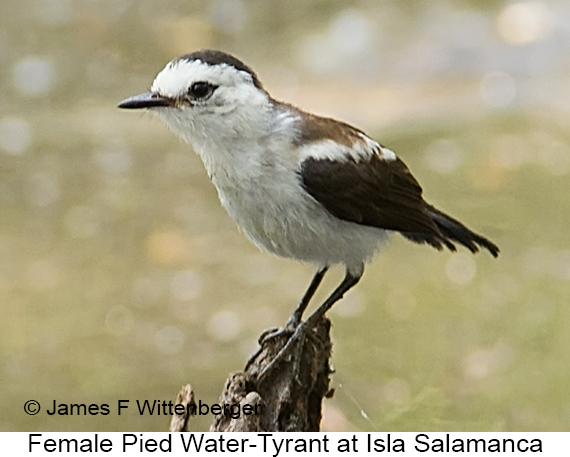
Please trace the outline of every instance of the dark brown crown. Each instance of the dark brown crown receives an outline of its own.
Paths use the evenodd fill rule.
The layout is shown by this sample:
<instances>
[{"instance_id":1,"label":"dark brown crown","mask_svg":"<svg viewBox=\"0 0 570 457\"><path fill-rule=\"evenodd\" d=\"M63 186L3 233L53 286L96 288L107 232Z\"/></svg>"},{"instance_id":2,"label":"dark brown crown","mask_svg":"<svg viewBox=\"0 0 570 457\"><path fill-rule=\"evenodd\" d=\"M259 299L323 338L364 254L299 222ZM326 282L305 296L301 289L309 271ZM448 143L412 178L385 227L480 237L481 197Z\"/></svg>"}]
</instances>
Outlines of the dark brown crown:
<instances>
[{"instance_id":1,"label":"dark brown crown","mask_svg":"<svg viewBox=\"0 0 570 457\"><path fill-rule=\"evenodd\" d=\"M244 71L251 75L254 84L258 89L263 89L262 85L254 71L240 60L233 56L222 51L205 49L181 56L178 60L183 60L190 61L199 60L209 65L217 65L224 64L229 65L240 71Z\"/></svg>"}]
</instances>

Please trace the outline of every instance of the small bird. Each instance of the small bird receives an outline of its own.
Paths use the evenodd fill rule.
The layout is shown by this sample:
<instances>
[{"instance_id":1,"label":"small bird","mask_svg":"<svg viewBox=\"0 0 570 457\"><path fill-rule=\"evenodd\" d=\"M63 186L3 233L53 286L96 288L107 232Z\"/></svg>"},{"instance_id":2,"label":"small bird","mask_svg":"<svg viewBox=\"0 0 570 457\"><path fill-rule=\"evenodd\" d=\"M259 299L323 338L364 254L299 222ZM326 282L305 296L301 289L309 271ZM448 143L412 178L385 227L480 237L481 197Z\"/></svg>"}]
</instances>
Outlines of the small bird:
<instances>
[{"instance_id":1,"label":"small bird","mask_svg":"<svg viewBox=\"0 0 570 457\"><path fill-rule=\"evenodd\" d=\"M461 244L474 253L484 247L496 258L500 250L494 243L424 201L422 189L405 164L390 150L351 125L329 118L311 114L289 104L275 100L264 88L254 71L237 58L218 50L202 50L172 60L156 77L149 92L129 98L119 103L118 107L126 109L147 109L157 114L173 132L190 144L201 158L223 206L248 238L261 249L285 257L315 264L318 270L285 327L290 330L299 327L312 328L339 299L360 280L366 264L392 232L398 232L412 242L456 251L455 243ZM303 313L329 267L336 264L345 265L345 276L341 283L310 317L302 322Z\"/></svg>"}]
</instances>

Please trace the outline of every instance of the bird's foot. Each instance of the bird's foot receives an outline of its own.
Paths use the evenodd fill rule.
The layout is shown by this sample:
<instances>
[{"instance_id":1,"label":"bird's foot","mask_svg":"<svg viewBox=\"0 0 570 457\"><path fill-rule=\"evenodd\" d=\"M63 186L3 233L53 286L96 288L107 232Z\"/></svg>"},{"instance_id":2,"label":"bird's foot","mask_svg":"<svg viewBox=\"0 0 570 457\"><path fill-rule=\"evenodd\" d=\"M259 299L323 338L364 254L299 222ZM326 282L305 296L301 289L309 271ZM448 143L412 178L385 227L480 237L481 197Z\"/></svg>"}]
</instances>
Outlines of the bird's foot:
<instances>
[{"instance_id":1,"label":"bird's foot","mask_svg":"<svg viewBox=\"0 0 570 457\"><path fill-rule=\"evenodd\" d=\"M254 362L264 349L264 347L272 341L277 339L281 337L285 337L289 340L295 332L299 324L293 325L290 318L289 320L284 326L280 327L272 328L267 330L262 333L258 340L259 347L257 351L249 358L246 364L246 371L253 362Z\"/></svg>"},{"instance_id":2,"label":"bird's foot","mask_svg":"<svg viewBox=\"0 0 570 457\"><path fill-rule=\"evenodd\" d=\"M297 329L301 323L301 317L293 313L289 319L284 326L276 328L272 328L265 331L259 338L258 342L261 347L268 342L275 339L285 335L289 337L294 334Z\"/></svg>"},{"instance_id":3,"label":"bird's foot","mask_svg":"<svg viewBox=\"0 0 570 457\"><path fill-rule=\"evenodd\" d=\"M282 328L278 329L274 332L267 335L265 342L283 335L288 335L286 342L266 366L262 370L257 377L258 382L262 382L266 376L279 366L280 363L285 361L293 363L297 365L301 362L302 354L305 348L305 339L310 338L318 342L318 337L313 331L313 327L306 322L296 324L294 330L290 327L286 326ZM298 372L298 367L293 370Z\"/></svg>"},{"instance_id":4,"label":"bird's foot","mask_svg":"<svg viewBox=\"0 0 570 457\"><path fill-rule=\"evenodd\" d=\"M296 344L304 335L305 331L304 327L300 325L292 332L285 327L278 329L274 332L267 335L263 342L266 343L270 340L277 338L282 335L288 335L287 341L279 351L263 369L259 374L257 378L258 382L262 382L265 377L270 373L283 361L287 359L291 359L290 355L294 355L300 352L300 347L302 347L302 343ZM298 349L291 354L292 350L295 346Z\"/></svg>"},{"instance_id":5,"label":"bird's foot","mask_svg":"<svg viewBox=\"0 0 570 457\"><path fill-rule=\"evenodd\" d=\"M283 336L291 337L290 336L295 333L296 327L291 327L287 325L277 328L272 328L265 331L260 337L258 341L259 345L262 347L269 342Z\"/></svg>"}]
</instances>

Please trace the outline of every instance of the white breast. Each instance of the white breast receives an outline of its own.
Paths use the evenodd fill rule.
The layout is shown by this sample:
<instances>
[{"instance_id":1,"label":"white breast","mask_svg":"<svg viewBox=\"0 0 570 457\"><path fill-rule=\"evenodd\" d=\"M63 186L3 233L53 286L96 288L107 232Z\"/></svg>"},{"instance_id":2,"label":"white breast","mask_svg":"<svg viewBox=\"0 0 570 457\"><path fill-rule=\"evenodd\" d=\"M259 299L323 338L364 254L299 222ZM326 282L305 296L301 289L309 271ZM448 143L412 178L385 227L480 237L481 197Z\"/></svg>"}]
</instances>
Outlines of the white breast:
<instances>
[{"instance_id":1,"label":"white breast","mask_svg":"<svg viewBox=\"0 0 570 457\"><path fill-rule=\"evenodd\" d=\"M385 238L385 231L341 220L333 216L305 190L299 174L301 161L316 147L315 153L322 152L323 145L319 142L299 149L294 143L299 136L295 126L300 120L296 113L285 111L268 115L263 106L257 105L254 110L244 115L181 118L182 112L167 110L159 113L173 130L191 144L202 159L210 177L218 192L221 203L251 241L260 248L278 255L323 265L341 263L356 271L373 256L381 240Z\"/></svg>"},{"instance_id":2,"label":"white breast","mask_svg":"<svg viewBox=\"0 0 570 457\"><path fill-rule=\"evenodd\" d=\"M298 170L301 152L283 137L278 141L271 141L244 148L235 144L231 154L220 154L219 150L213 151L203 150L198 152L203 158L213 183L216 187L222 204L248 238L260 248L278 255L321 265L340 263L356 268L371 258L385 234L383 230L337 219L304 190Z\"/></svg>"}]
</instances>

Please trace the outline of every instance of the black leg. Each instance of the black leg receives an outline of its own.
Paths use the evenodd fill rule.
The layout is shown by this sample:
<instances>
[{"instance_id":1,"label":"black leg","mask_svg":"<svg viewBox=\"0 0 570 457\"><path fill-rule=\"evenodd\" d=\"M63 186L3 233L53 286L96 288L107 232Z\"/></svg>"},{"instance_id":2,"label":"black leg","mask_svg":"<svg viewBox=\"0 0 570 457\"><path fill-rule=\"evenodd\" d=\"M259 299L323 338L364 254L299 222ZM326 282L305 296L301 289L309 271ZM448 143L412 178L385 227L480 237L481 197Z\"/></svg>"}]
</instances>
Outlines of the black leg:
<instances>
[{"instance_id":1,"label":"black leg","mask_svg":"<svg viewBox=\"0 0 570 457\"><path fill-rule=\"evenodd\" d=\"M246 365L246 371L249 366L257 357L261 352L264 344L270 340L285 334L292 335L300 323L303 314L313 296L329 268L328 266L324 266L317 271L302 298L290 317L284 327L272 329L261 336L259 341L260 347L249 359Z\"/></svg>"},{"instance_id":2,"label":"black leg","mask_svg":"<svg viewBox=\"0 0 570 457\"><path fill-rule=\"evenodd\" d=\"M357 275L352 274L347 270L345 277L341 283L325 301L305 322L303 325L308 329L314 328L318 322L335 303L342 298L345 293L355 285L356 285L362 276L363 271L360 271Z\"/></svg>"},{"instance_id":3,"label":"black leg","mask_svg":"<svg viewBox=\"0 0 570 457\"><path fill-rule=\"evenodd\" d=\"M308 288L303 296L301 300L293 312L285 326L286 328L290 328L294 329L298 326L301 321L302 316L314 294L319 286L321 282L329 267L325 266L318 270L314 276Z\"/></svg>"},{"instance_id":4,"label":"black leg","mask_svg":"<svg viewBox=\"0 0 570 457\"><path fill-rule=\"evenodd\" d=\"M302 350L302 342L295 346L299 339L304 337L309 334L328 310L339 300L343 297L343 295L359 281L363 273L363 268L356 274L352 274L347 270L345 277L341 283L325 301L307 320L296 327L294 332L285 345L266 367L258 377L258 382L262 380L284 357L294 346L296 351ZM298 360L298 354L296 354L296 360ZM315 283L314 279L311 284Z\"/></svg>"}]
</instances>

